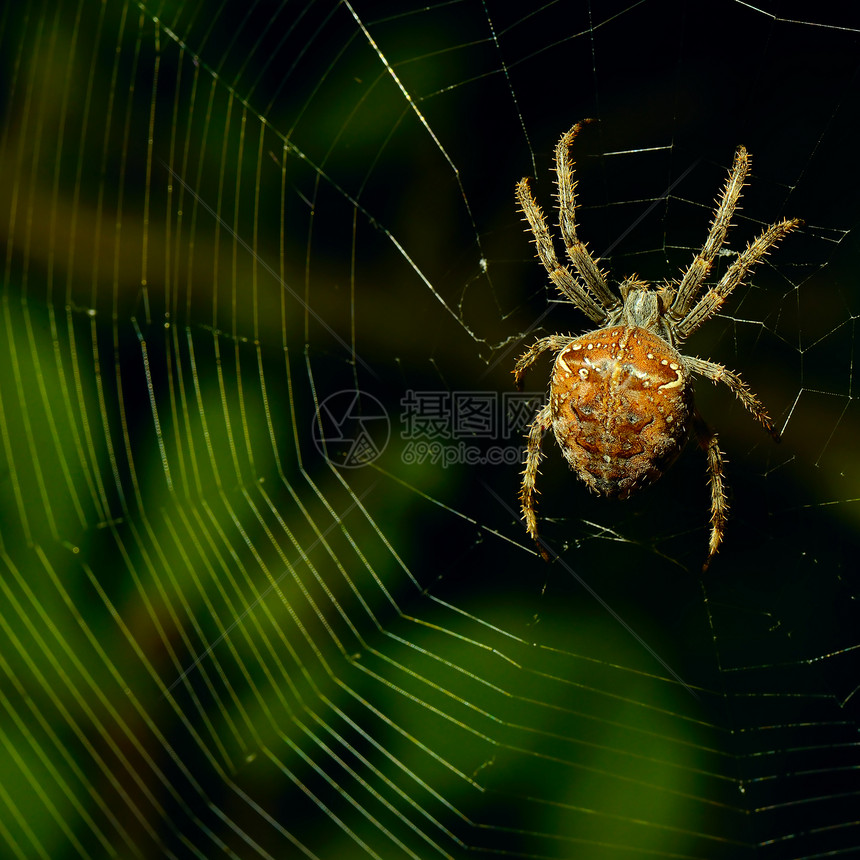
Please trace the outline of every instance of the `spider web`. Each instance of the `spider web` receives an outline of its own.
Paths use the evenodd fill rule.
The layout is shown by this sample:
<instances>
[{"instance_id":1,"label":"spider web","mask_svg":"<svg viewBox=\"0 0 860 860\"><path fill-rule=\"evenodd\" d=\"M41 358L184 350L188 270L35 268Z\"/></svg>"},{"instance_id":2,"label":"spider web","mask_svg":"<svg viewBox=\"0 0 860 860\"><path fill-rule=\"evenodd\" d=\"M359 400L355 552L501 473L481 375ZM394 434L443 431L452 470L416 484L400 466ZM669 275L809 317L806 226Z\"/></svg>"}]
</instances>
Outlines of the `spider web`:
<instances>
[{"instance_id":1,"label":"spider web","mask_svg":"<svg viewBox=\"0 0 860 860\"><path fill-rule=\"evenodd\" d=\"M794 858L858 854L858 414L854 383L860 254L857 238L858 16L844 4L627 2L519 4L484 2L125 3L74 0L3 6L0 220L4 249L0 399L0 666L0 854L11 857L249 857ZM547 439L540 481L540 529L559 559L546 566L527 539L516 507L524 425L545 393L548 360L531 371L525 398L510 396L513 361L539 334L585 331L588 321L551 292L513 204L513 183L526 174L546 211L554 209L550 153L560 133L584 116L596 119L575 142L580 231L615 282L633 271L655 283L678 275L704 240L714 200L739 142L753 153L753 173L716 275L765 224L794 215L805 220L684 348L740 371L784 432L777 447L724 389L698 383L699 411L720 431L733 503L724 547L703 576L709 514L704 458L692 447L655 487L622 504L591 498Z\"/></svg>"}]
</instances>

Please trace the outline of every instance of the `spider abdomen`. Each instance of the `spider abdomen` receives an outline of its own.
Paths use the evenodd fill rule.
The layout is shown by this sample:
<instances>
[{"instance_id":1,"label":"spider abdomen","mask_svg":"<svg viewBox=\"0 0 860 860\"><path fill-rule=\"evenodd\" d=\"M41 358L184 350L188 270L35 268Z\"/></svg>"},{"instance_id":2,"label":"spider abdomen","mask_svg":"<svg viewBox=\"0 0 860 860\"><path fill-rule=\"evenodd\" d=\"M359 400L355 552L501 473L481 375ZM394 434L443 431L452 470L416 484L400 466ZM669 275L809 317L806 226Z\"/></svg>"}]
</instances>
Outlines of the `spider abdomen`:
<instances>
[{"instance_id":1,"label":"spider abdomen","mask_svg":"<svg viewBox=\"0 0 860 860\"><path fill-rule=\"evenodd\" d=\"M634 326L614 326L594 331L573 340L557 355L551 379L550 402L552 425L558 443L569 465L588 486L600 495L626 498L637 489L654 481L674 462L687 438L692 410L692 393L689 374L680 354L665 340L647 329Z\"/></svg>"}]
</instances>

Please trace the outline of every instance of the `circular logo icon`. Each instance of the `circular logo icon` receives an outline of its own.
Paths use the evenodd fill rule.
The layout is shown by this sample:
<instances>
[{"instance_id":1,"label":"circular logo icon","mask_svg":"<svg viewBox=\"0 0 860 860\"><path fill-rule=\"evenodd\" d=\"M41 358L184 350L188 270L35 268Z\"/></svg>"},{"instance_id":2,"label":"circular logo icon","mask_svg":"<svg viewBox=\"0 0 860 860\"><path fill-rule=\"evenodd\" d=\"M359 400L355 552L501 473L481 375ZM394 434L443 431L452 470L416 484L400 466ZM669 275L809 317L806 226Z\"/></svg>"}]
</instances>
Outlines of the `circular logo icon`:
<instances>
[{"instance_id":1,"label":"circular logo icon","mask_svg":"<svg viewBox=\"0 0 860 860\"><path fill-rule=\"evenodd\" d=\"M390 435L390 422L384 406L377 398L364 392L343 390L331 394L321 401L312 424L312 437L319 452L332 464L340 467L355 468L367 465L379 457L387 445Z\"/></svg>"}]
</instances>

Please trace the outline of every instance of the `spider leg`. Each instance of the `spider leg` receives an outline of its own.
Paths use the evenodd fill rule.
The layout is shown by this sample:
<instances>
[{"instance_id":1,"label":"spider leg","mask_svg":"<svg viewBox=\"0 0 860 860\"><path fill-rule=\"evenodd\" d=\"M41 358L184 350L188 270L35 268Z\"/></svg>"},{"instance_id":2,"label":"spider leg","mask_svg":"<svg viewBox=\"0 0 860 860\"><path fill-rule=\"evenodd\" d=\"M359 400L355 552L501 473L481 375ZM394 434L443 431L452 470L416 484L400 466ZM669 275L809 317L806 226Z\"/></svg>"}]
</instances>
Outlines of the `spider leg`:
<instances>
[{"instance_id":1,"label":"spider leg","mask_svg":"<svg viewBox=\"0 0 860 860\"><path fill-rule=\"evenodd\" d=\"M770 226L745 248L726 272L718 284L710 289L702 298L676 325L675 329L680 338L684 339L717 312L726 299L743 280L752 267L768 253L770 249L792 230L804 224L800 219L786 219Z\"/></svg>"},{"instance_id":2,"label":"spider leg","mask_svg":"<svg viewBox=\"0 0 860 860\"><path fill-rule=\"evenodd\" d=\"M693 418L694 431L699 445L706 452L709 484L711 492L711 525L708 555L702 568L703 572L707 570L713 557L718 550L722 542L728 515L728 503L725 492L724 469L725 460L718 443L718 436L704 421L696 411Z\"/></svg>"},{"instance_id":3,"label":"spider leg","mask_svg":"<svg viewBox=\"0 0 860 860\"><path fill-rule=\"evenodd\" d=\"M569 336L557 335L551 335L538 340L523 353L517 362L513 371L515 378L515 383L518 390L522 389L523 377L526 371L542 353L548 350L559 351L565 347L573 338Z\"/></svg>"},{"instance_id":4,"label":"spider leg","mask_svg":"<svg viewBox=\"0 0 860 860\"><path fill-rule=\"evenodd\" d=\"M528 180L524 178L516 185L516 194L519 205L529 225L533 235L538 257L552 281L564 297L571 302L596 323L602 323L607 315L583 285L576 280L567 269L559 263L543 212L533 196L528 184Z\"/></svg>"},{"instance_id":5,"label":"spider leg","mask_svg":"<svg viewBox=\"0 0 860 860\"><path fill-rule=\"evenodd\" d=\"M526 460L520 492L520 499L522 515L525 521L528 533L534 541L543 559L548 562L550 558L548 553L538 535L536 511L535 486L541 456L541 442L543 434L551 425L552 421L549 402L537 412L529 428Z\"/></svg>"},{"instance_id":6,"label":"spider leg","mask_svg":"<svg viewBox=\"0 0 860 860\"><path fill-rule=\"evenodd\" d=\"M780 436L779 431L774 425L765 408L741 377L736 373L717 363L694 357L684 356L684 361L691 372L705 377L716 383L721 382L727 385L744 406L775 440L779 442Z\"/></svg>"},{"instance_id":7,"label":"spider leg","mask_svg":"<svg viewBox=\"0 0 860 860\"><path fill-rule=\"evenodd\" d=\"M713 260L725 241L730 223L749 170L750 158L744 146L739 146L736 152L732 169L720 195L719 202L710 226L707 238L703 246L683 275L681 282L669 313L672 319L682 319L687 313L695 297L711 268Z\"/></svg>"},{"instance_id":8,"label":"spider leg","mask_svg":"<svg viewBox=\"0 0 860 860\"><path fill-rule=\"evenodd\" d=\"M592 120L586 120L576 124L560 138L555 150L555 155L559 208L559 226L569 259L582 279L608 311L619 304L618 297L612 294L606 282L605 276L587 249L587 245L578 239L575 219L576 201L575 196L576 184L573 178L573 163L570 156L570 147L584 125Z\"/></svg>"}]
</instances>

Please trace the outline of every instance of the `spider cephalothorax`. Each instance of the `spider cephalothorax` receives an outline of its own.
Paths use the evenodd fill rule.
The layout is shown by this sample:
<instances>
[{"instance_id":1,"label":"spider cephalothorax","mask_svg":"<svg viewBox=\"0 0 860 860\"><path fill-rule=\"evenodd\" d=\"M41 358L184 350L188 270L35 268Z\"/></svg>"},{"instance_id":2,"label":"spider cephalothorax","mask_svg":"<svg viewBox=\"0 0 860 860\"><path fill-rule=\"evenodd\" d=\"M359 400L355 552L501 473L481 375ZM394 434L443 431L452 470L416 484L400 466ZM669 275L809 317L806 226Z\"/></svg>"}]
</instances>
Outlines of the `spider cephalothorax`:
<instances>
[{"instance_id":1,"label":"spider cephalothorax","mask_svg":"<svg viewBox=\"0 0 860 860\"><path fill-rule=\"evenodd\" d=\"M562 136L555 150L559 206L559 226L568 256L579 278L559 263L545 219L524 178L517 186L517 199L533 235L540 261L566 300L574 304L598 326L580 337L553 335L538 340L520 358L513 371L519 388L526 370L545 350L556 352L547 402L538 412L529 429L527 454L520 496L526 527L545 559L548 555L538 536L535 495L542 434L551 427L568 464L591 489L602 495L623 498L658 478L675 461L692 430L707 455L711 498L711 532L706 567L721 544L727 517L722 455L715 432L710 430L695 410L692 386L694 374L725 383L775 440L779 436L763 406L738 375L715 362L680 354L678 347L691 333L714 314L751 269L784 235L802 223L798 219L784 220L767 228L737 256L720 281L695 300L726 237L749 167L749 154L739 146L705 243L675 287L667 283L656 289L633 275L619 285L620 298L609 289L604 274L576 234L573 171L569 148L582 126L580 122Z\"/></svg>"}]
</instances>

